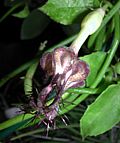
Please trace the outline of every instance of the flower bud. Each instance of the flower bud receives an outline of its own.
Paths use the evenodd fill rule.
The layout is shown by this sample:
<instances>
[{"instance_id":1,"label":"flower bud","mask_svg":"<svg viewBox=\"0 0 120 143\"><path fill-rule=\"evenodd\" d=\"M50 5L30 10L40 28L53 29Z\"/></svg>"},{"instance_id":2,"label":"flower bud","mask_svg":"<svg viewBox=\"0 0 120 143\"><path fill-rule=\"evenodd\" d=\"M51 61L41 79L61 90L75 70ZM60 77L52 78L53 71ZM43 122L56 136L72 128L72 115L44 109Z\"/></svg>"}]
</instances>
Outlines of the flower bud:
<instances>
[{"instance_id":1,"label":"flower bud","mask_svg":"<svg viewBox=\"0 0 120 143\"><path fill-rule=\"evenodd\" d=\"M103 18L105 14L105 10L102 8L100 8L90 13L86 16L85 17L82 22L81 25L81 29L78 35L78 36L75 41L74 40L70 47L70 49L74 51L75 55L78 55L78 53L81 47L85 41L88 37L88 36L92 34L97 31L100 26L102 22Z\"/></svg>"},{"instance_id":2,"label":"flower bud","mask_svg":"<svg viewBox=\"0 0 120 143\"><path fill-rule=\"evenodd\" d=\"M89 31L89 35L94 34L92 33L96 32L96 29L97 31L100 26L102 22L103 18L105 14L105 10L102 8L97 8L99 9L95 10L87 15L83 20L81 24L81 28L85 28L87 32L88 31Z\"/></svg>"}]
</instances>

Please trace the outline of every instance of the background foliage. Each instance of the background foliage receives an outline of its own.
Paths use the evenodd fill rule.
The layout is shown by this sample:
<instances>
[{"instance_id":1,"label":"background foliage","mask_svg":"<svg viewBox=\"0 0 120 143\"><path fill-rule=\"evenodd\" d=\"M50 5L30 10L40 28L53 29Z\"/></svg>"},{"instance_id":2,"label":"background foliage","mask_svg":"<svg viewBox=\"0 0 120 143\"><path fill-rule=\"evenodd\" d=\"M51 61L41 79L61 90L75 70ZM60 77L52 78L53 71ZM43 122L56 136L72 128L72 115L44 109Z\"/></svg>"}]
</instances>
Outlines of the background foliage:
<instances>
[{"instance_id":1,"label":"background foliage","mask_svg":"<svg viewBox=\"0 0 120 143\"><path fill-rule=\"evenodd\" d=\"M46 42L40 41L42 42L34 57L26 63L20 66L15 70L4 77L2 77L0 81L1 93L1 99L8 85L14 78L24 77L20 86L21 87L19 92L22 91L22 98L25 98L31 94L35 97L34 88L34 81L39 88L40 82L39 60L42 54L46 51L50 51L56 48L64 45L68 46L77 36L80 29L80 24L83 17L93 9L100 7L106 8L106 14L101 26L96 33L89 37L87 41L84 44L79 54L80 58L88 63L90 67L90 73L86 81L86 86L83 88L70 89L63 94L63 102L60 106L59 116L56 121L57 123L56 130L50 129L48 138L45 136L46 132L46 126L41 124L40 123L39 128L35 128L36 124L43 118L41 117L33 121L34 114L21 114L2 122L0 125L0 136L1 140L7 141L6 136L11 141L22 141L26 142L39 141L39 137L43 142L75 142L88 143L107 142L116 143L120 141L119 133L120 109L120 70L119 54L120 26L120 17L119 13L120 5L120 0L116 1L82 0L64 0L32 1L23 0L21 1L13 1L5 0L4 5L10 9L0 18L0 23L4 22L10 15L22 19L21 34L21 40L34 40L39 36L43 37L44 32L51 36L47 31L50 24L54 23L61 28L65 38L61 38L59 43L57 44L53 41L51 45L49 43L46 47ZM69 121L65 119L68 124L67 126L63 124L60 117L65 115L68 115ZM13 106L11 101L9 104L9 108ZM16 104L20 104L22 103L16 100ZM56 38L59 35L60 31L57 32ZM15 86L15 83L9 87ZM8 99L4 97L4 101ZM49 39L44 39L44 41L49 40ZM54 25L52 28L54 32ZM91 136L98 136L96 137L89 137Z\"/></svg>"}]
</instances>

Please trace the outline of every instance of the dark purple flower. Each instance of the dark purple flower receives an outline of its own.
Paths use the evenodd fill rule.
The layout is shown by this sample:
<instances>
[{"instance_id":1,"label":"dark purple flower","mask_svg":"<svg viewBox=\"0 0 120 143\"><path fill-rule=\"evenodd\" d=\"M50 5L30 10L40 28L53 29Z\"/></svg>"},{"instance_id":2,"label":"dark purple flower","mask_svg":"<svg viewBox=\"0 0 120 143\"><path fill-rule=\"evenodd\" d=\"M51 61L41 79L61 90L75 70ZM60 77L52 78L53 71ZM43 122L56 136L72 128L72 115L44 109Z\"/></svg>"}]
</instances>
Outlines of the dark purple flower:
<instances>
[{"instance_id":1,"label":"dark purple flower","mask_svg":"<svg viewBox=\"0 0 120 143\"><path fill-rule=\"evenodd\" d=\"M45 115L46 119L51 122L56 116L58 112L59 108L59 104L62 95L67 89L72 88L83 86L85 85L85 80L89 73L89 66L84 61L80 60L70 48L61 47L56 49L52 52L44 54L40 60L40 65L41 67L48 77L52 77L52 79L48 85L44 88L43 88L38 97L37 102L37 109L40 113ZM56 94L53 101L50 105L47 105L47 100L49 96L54 90Z\"/></svg>"},{"instance_id":2,"label":"dark purple flower","mask_svg":"<svg viewBox=\"0 0 120 143\"><path fill-rule=\"evenodd\" d=\"M89 66L83 61L78 59L78 58L74 53L73 51L68 48L67 48L61 47L63 48L58 48L53 51L53 52L45 54L43 56L40 60L40 64L43 70L46 71L47 76L51 76L53 77L51 83L52 85L56 84L57 88L62 87L63 91L64 91L71 87L76 87L83 86L84 84L84 82L89 73Z\"/></svg>"},{"instance_id":3,"label":"dark purple flower","mask_svg":"<svg viewBox=\"0 0 120 143\"><path fill-rule=\"evenodd\" d=\"M56 117L59 110L59 106L61 99L62 94L68 89L71 88L81 87L85 85L85 81L89 73L89 67L87 63L83 61L78 58L78 53L81 47L89 35L93 34L99 27L101 23L105 13L105 11L101 8L87 15L84 19L81 24L81 29L78 35L78 36L73 42L69 48L65 47L61 47L56 49L51 52L45 53L40 60L40 65L46 76L48 80L48 84L42 90L39 94L36 103L35 103L33 99L30 101L31 107L32 107L37 110L37 114L43 114L48 121L48 122L52 123L55 117ZM55 94L53 101L48 105L48 99ZM95 19L96 20L96 24L94 24ZM100 20L97 20L99 16ZM94 25L96 26L94 28L93 24Z\"/></svg>"}]
</instances>

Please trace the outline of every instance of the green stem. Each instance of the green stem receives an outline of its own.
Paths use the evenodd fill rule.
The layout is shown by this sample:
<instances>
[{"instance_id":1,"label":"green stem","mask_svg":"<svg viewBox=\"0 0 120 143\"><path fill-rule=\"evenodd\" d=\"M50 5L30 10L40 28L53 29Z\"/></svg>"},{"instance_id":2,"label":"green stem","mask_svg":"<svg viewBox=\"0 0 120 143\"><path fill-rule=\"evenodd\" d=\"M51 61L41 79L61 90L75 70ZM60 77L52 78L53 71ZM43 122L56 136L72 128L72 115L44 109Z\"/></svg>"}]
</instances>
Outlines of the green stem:
<instances>
[{"instance_id":1,"label":"green stem","mask_svg":"<svg viewBox=\"0 0 120 143\"><path fill-rule=\"evenodd\" d=\"M81 102L87 98L90 94L83 94L79 96L79 94L75 95L74 93L73 95L69 95L69 96L66 100L65 98L64 108L63 106L59 114L61 115L66 113L71 110L75 107Z\"/></svg>"},{"instance_id":2,"label":"green stem","mask_svg":"<svg viewBox=\"0 0 120 143\"><path fill-rule=\"evenodd\" d=\"M1 79L0 80L0 87L1 87L9 80L19 74L25 70L35 61L37 60L35 59L33 60L32 60L24 64L18 68L14 71L7 75Z\"/></svg>"},{"instance_id":3,"label":"green stem","mask_svg":"<svg viewBox=\"0 0 120 143\"><path fill-rule=\"evenodd\" d=\"M26 120L31 118L35 115L29 114L24 114L26 115L22 114L20 115L19 115L2 123L0 125L0 131L7 128L20 122L24 120Z\"/></svg>"},{"instance_id":4,"label":"green stem","mask_svg":"<svg viewBox=\"0 0 120 143\"><path fill-rule=\"evenodd\" d=\"M119 29L119 15L120 14L116 13L115 18L115 34L113 42L111 47L108 53L108 55L104 63L104 64L101 69L95 81L91 87L92 88L94 88L99 84L103 77L111 62L114 56L119 44L119 36L120 38Z\"/></svg>"},{"instance_id":5,"label":"green stem","mask_svg":"<svg viewBox=\"0 0 120 143\"><path fill-rule=\"evenodd\" d=\"M99 94L101 91L97 88L92 89L94 88L75 88L73 89L71 88L67 90L68 93L72 93L83 94L85 93L90 94Z\"/></svg>"},{"instance_id":6,"label":"green stem","mask_svg":"<svg viewBox=\"0 0 120 143\"><path fill-rule=\"evenodd\" d=\"M32 89L33 85L32 87L32 80L36 70L39 63L39 60L38 60L34 62L29 68L26 74L24 81L24 87L25 95L31 95L33 90Z\"/></svg>"},{"instance_id":7,"label":"green stem","mask_svg":"<svg viewBox=\"0 0 120 143\"><path fill-rule=\"evenodd\" d=\"M38 129L31 131L30 131L26 133L21 134L12 138L11 137L11 141L17 140L17 139L21 138L35 134L37 134L41 132L44 132L46 130L42 128L43 129ZM62 125L55 129L61 129L74 128L79 127L79 124L73 124L69 125L66 125L68 126ZM49 130L53 130L51 127Z\"/></svg>"},{"instance_id":8,"label":"green stem","mask_svg":"<svg viewBox=\"0 0 120 143\"><path fill-rule=\"evenodd\" d=\"M24 4L22 3L24 2L21 2L19 3L14 6L8 11L0 18L0 23L8 16L16 9Z\"/></svg>"},{"instance_id":9,"label":"green stem","mask_svg":"<svg viewBox=\"0 0 120 143\"><path fill-rule=\"evenodd\" d=\"M87 27L83 27L80 31L77 38L76 38L70 46L70 47L74 52L77 56L78 54L78 53L81 47L87 38L88 38L89 34L89 30L87 29L85 28Z\"/></svg>"},{"instance_id":10,"label":"green stem","mask_svg":"<svg viewBox=\"0 0 120 143\"><path fill-rule=\"evenodd\" d=\"M72 98L71 99L72 101L76 99L76 97L80 94L87 94L85 93L90 94L97 94L101 93L103 89L101 88L93 88L95 89L91 88L71 88L69 89L62 95L62 99L67 101L67 99L70 95ZM53 102L54 98L54 96L48 100L47 105L51 104ZM73 94L74 92L74 96Z\"/></svg>"}]
</instances>

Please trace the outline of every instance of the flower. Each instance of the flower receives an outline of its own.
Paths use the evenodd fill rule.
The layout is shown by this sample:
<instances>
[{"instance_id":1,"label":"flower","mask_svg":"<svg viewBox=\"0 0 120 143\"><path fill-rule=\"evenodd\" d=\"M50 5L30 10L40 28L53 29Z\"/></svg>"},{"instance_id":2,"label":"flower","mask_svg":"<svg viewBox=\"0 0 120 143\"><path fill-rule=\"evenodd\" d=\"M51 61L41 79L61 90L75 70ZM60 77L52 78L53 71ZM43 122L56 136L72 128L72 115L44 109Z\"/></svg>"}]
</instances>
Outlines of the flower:
<instances>
[{"instance_id":1,"label":"flower","mask_svg":"<svg viewBox=\"0 0 120 143\"><path fill-rule=\"evenodd\" d=\"M57 87L61 87L63 91L64 91L71 87L76 87L83 86L85 84L85 80L89 73L89 67L87 63L79 59L78 58L70 48L61 47L54 50L54 51L50 53L44 54L40 61L40 64L42 68L46 73L49 76L53 76L53 78L51 82L51 85L56 84Z\"/></svg>"},{"instance_id":2,"label":"flower","mask_svg":"<svg viewBox=\"0 0 120 143\"><path fill-rule=\"evenodd\" d=\"M88 37L90 35L97 31L101 24L103 20L105 13L105 12L104 8L99 8L86 15L81 24L81 29L79 33L78 32L78 36L69 47L62 47L55 49L51 52L45 53L40 60L40 65L46 76L48 80L48 84L41 91L38 96L37 101L33 98L31 98L30 103L30 108L32 107L33 111L35 108L36 112L36 115L43 114L47 120L51 123L52 123L54 119L57 115L59 110L59 102L60 104L62 94L68 89L71 88L81 87L85 85L85 81L89 73L89 67L87 63L83 61L78 58L78 53L81 47L85 41ZM52 102L48 104L48 100L54 93L54 98Z\"/></svg>"},{"instance_id":3,"label":"flower","mask_svg":"<svg viewBox=\"0 0 120 143\"><path fill-rule=\"evenodd\" d=\"M52 120L56 117L58 110L60 100L62 95L67 89L72 88L83 86L85 85L85 80L89 73L89 67L87 63L81 60L77 57L72 49L64 47L61 47L56 49L52 52L51 52L44 54L40 60L40 65L41 67L45 72L48 77L51 77L52 75L52 79L48 85L44 88L42 90L39 95L37 102L38 110L44 114L48 120L52 122ZM48 106L46 105L47 99L49 96L51 92L53 92L54 89L56 93L56 95L53 102Z\"/></svg>"}]
</instances>

